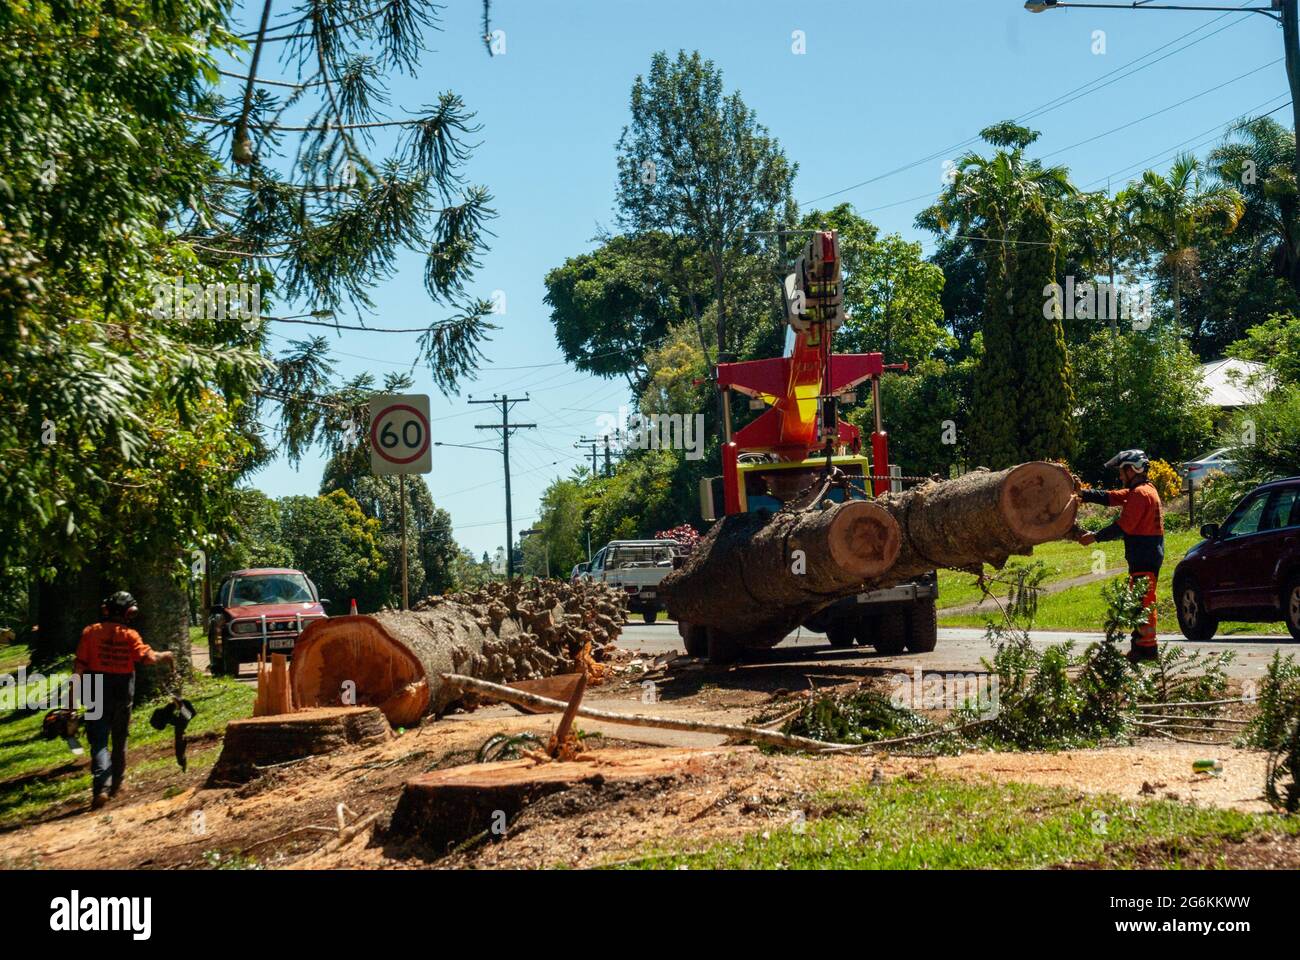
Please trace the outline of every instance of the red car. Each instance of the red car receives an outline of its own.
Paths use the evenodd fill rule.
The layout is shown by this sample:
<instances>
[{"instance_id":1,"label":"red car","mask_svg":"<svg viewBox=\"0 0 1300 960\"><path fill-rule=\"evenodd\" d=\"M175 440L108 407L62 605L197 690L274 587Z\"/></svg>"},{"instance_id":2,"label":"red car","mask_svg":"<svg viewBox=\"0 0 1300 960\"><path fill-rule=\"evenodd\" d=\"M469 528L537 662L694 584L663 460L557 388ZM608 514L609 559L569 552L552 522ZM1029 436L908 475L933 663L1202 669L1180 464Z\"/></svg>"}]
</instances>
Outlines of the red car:
<instances>
[{"instance_id":1,"label":"red car","mask_svg":"<svg viewBox=\"0 0 1300 960\"><path fill-rule=\"evenodd\" d=\"M213 674L237 675L241 663L255 661L262 650L290 655L298 636L309 623L327 616L324 607L330 601L320 599L316 586L302 571L285 568L256 568L232 572L222 582L214 598L208 629L210 660Z\"/></svg>"},{"instance_id":2,"label":"red car","mask_svg":"<svg viewBox=\"0 0 1300 960\"><path fill-rule=\"evenodd\" d=\"M1202 641L1212 638L1222 620L1253 622L1285 622L1294 638L1300 641L1300 476L1263 484L1242 499L1222 524L1207 524L1200 529L1204 540L1189 551L1174 570L1173 587L1180 629L1189 640Z\"/></svg>"}]
</instances>

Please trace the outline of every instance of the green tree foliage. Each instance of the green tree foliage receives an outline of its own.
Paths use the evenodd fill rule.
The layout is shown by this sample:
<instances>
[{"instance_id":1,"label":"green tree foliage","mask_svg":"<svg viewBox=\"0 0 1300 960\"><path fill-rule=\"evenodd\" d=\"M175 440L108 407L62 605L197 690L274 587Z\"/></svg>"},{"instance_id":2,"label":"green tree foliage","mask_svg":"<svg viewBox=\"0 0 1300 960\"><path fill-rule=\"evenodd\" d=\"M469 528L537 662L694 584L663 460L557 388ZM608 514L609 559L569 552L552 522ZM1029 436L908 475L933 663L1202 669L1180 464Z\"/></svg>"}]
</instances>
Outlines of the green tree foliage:
<instances>
[{"instance_id":1,"label":"green tree foliage","mask_svg":"<svg viewBox=\"0 0 1300 960\"><path fill-rule=\"evenodd\" d=\"M968 152L956 165L955 174L935 205L918 217L918 223L946 234L977 238L983 249L985 293L982 321L983 353L974 384L971 414L970 454L975 462L997 469L1027 459L1069 457L1073 444L1073 399L1061 317L1045 316L1043 288L1057 280L1058 216L1075 193L1064 167L1047 167L1024 156L1024 150L1038 138L1036 133L1008 122L985 129L980 135L998 150L988 157Z\"/></svg>"},{"instance_id":2,"label":"green tree foliage","mask_svg":"<svg viewBox=\"0 0 1300 960\"><path fill-rule=\"evenodd\" d=\"M524 539L524 573L536 576L543 575L548 563L552 577L567 578L573 566L587 558L585 536L583 492L581 483L573 479L557 479L544 491L541 500L539 518L534 527L542 532Z\"/></svg>"},{"instance_id":3,"label":"green tree foliage","mask_svg":"<svg viewBox=\"0 0 1300 960\"><path fill-rule=\"evenodd\" d=\"M1293 314L1273 314L1265 322L1247 330L1244 338L1230 345L1227 351L1228 355L1236 358L1264 364L1279 383L1300 385L1300 319Z\"/></svg>"},{"instance_id":4,"label":"green tree foliage","mask_svg":"<svg viewBox=\"0 0 1300 960\"><path fill-rule=\"evenodd\" d=\"M1235 229L1245 210L1245 202L1235 187L1205 178L1201 162L1189 153L1176 158L1167 176L1149 169L1132 191L1133 212L1131 221L1155 268L1170 284L1174 323L1182 327L1182 292L1188 283L1194 283L1199 260L1198 245L1209 231L1227 234Z\"/></svg>"},{"instance_id":5,"label":"green tree foliage","mask_svg":"<svg viewBox=\"0 0 1300 960\"><path fill-rule=\"evenodd\" d=\"M624 376L635 393L643 387L646 375L645 354L664 338L672 321L691 315L688 301L707 302L711 294L699 264L691 261L684 245L655 230L647 233L611 237L591 252L572 257L547 274L545 302L550 306L557 341L566 360L583 370L607 377Z\"/></svg>"},{"instance_id":6,"label":"green tree foliage","mask_svg":"<svg viewBox=\"0 0 1300 960\"><path fill-rule=\"evenodd\" d=\"M323 597L330 599L337 610L346 610L350 599L356 599L360 610L371 611L385 603L389 594L388 573L381 548L382 529L379 521L366 517L358 503L340 489L318 497L296 496L279 500L281 540L290 551L298 568L303 570L318 586Z\"/></svg>"},{"instance_id":7,"label":"green tree foliage","mask_svg":"<svg viewBox=\"0 0 1300 960\"><path fill-rule=\"evenodd\" d=\"M888 363L906 362L913 365L931 356L937 348L954 348L955 342L943 328L944 315L941 299L945 276L940 268L923 260L920 244L905 242L897 233L881 238L875 226L854 212L850 204L842 204L827 212L812 211L804 216L799 228L809 230L832 229L838 231L842 261L844 306L849 317L835 337L837 352L883 352Z\"/></svg>"},{"instance_id":8,"label":"green tree foliage","mask_svg":"<svg viewBox=\"0 0 1300 960\"><path fill-rule=\"evenodd\" d=\"M1079 474L1096 483L1109 480L1102 465L1119 449L1139 447L1150 455L1176 464L1204 452L1203 447L1212 435L1212 409L1205 404L1204 391L1198 372L1199 360L1167 322L1145 331L1124 330L1119 336L1100 330L1075 354L1075 384L1079 415L1078 419L1079 445L1072 466Z\"/></svg>"},{"instance_id":9,"label":"green tree foliage","mask_svg":"<svg viewBox=\"0 0 1300 960\"><path fill-rule=\"evenodd\" d=\"M720 70L697 53L679 52L674 60L662 51L653 56L648 74L635 79L630 99L631 119L618 141L619 220L624 229L641 235L656 230L684 242L686 249L706 263L711 275L717 352L726 353L732 349L728 277L736 271L738 259L758 253L762 243L754 231L771 230L783 218L792 222L791 186L796 169L738 93L725 94ZM703 303L691 303L697 325L703 321Z\"/></svg>"},{"instance_id":10,"label":"green tree foliage","mask_svg":"<svg viewBox=\"0 0 1300 960\"><path fill-rule=\"evenodd\" d=\"M235 491L230 525L226 528L209 558L209 575L214 588L230 571L260 567L294 567L295 559L290 549L281 539L281 513L279 504L257 489L242 488Z\"/></svg>"},{"instance_id":11,"label":"green tree foliage","mask_svg":"<svg viewBox=\"0 0 1300 960\"><path fill-rule=\"evenodd\" d=\"M978 358L977 353L958 362L935 358L922 361L907 374L889 374L882 381L882 420L889 437L891 463L900 465L905 475L938 475L947 477L954 467L964 463L969 425L969 404ZM871 404L862 402L847 418L866 434L874 430Z\"/></svg>"}]
</instances>

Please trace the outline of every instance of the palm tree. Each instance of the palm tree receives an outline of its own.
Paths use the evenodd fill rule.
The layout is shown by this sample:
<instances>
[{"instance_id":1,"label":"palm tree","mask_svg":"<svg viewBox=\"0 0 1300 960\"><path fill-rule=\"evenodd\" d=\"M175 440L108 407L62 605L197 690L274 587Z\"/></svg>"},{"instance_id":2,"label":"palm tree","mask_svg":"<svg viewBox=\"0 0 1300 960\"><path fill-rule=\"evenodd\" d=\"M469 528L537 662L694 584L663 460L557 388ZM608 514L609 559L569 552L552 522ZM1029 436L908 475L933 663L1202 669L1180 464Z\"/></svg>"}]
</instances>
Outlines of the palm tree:
<instances>
[{"instance_id":1,"label":"palm tree","mask_svg":"<svg viewBox=\"0 0 1300 960\"><path fill-rule=\"evenodd\" d=\"M1106 192L1081 193L1069 207L1067 228L1071 236L1075 254L1093 278L1106 274L1111 288L1115 288L1117 268L1137 252L1133 239L1132 219L1134 210L1133 190L1126 189L1112 195ZM1111 334L1118 334L1117 319L1112 316L1110 320Z\"/></svg>"},{"instance_id":2,"label":"palm tree","mask_svg":"<svg viewBox=\"0 0 1300 960\"><path fill-rule=\"evenodd\" d=\"M1234 124L1229 133L1231 139L1210 154L1209 163L1225 185L1232 186L1242 194L1246 209L1239 227L1270 255L1275 276L1287 281L1300 294L1300 225L1296 220L1300 214L1293 163L1295 155L1295 133L1268 117L1259 117Z\"/></svg>"},{"instance_id":3,"label":"palm tree","mask_svg":"<svg viewBox=\"0 0 1300 960\"><path fill-rule=\"evenodd\" d=\"M1220 183L1207 184L1202 176L1201 163L1195 156L1185 153L1177 156L1167 176L1148 169L1132 191L1134 233L1159 257L1159 266L1168 272L1171 279L1175 327L1181 329L1181 300L1183 279L1194 280L1199 258L1196 247L1200 233L1207 228L1221 229L1224 234L1234 231L1244 212L1245 204L1241 194L1233 187Z\"/></svg>"}]
</instances>

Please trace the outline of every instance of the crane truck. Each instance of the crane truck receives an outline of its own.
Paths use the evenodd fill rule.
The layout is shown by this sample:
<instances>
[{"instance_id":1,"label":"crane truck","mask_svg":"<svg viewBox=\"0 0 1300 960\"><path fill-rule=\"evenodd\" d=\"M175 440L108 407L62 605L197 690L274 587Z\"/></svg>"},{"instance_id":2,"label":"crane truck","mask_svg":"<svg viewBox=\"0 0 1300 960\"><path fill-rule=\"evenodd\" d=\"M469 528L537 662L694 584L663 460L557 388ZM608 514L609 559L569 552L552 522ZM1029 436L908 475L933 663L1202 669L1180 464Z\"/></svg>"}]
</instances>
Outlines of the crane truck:
<instances>
[{"instance_id":1,"label":"crane truck","mask_svg":"<svg viewBox=\"0 0 1300 960\"><path fill-rule=\"evenodd\" d=\"M890 466L887 434L882 424L880 383L887 370L907 370L907 364L886 364L882 353L833 354L831 340L844 319L841 259L836 231L816 231L782 284L787 332L784 356L743 362L718 362L715 382L722 395L722 475L701 481L701 517L712 522L722 514L801 507L824 500L869 499L890 491L903 481ZM826 635L832 646L869 645L884 654L933 651L937 638L937 579L933 571L906 583L849 596L815 612L802 625ZM874 420L869 440L870 456L864 455L860 428L839 419L840 409L864 383L869 385ZM679 620L678 628L689 655L727 660L739 654L734 647L721 654L709 642L707 628ZM732 434L732 393L747 397L751 408L764 410L757 418Z\"/></svg>"}]
</instances>

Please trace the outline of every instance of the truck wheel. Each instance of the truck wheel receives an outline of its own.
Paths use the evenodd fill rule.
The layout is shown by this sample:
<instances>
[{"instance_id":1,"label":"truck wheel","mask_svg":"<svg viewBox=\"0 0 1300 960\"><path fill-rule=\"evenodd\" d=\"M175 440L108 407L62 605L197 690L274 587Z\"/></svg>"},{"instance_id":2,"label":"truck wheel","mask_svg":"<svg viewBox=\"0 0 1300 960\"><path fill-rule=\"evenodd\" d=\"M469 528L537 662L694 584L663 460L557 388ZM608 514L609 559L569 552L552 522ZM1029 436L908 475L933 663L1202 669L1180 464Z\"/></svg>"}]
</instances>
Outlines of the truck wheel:
<instances>
[{"instance_id":1,"label":"truck wheel","mask_svg":"<svg viewBox=\"0 0 1300 960\"><path fill-rule=\"evenodd\" d=\"M918 653L930 652L935 649L937 642L937 615L935 599L917 600L907 613L908 626L906 647L909 652Z\"/></svg>"},{"instance_id":2,"label":"truck wheel","mask_svg":"<svg viewBox=\"0 0 1300 960\"><path fill-rule=\"evenodd\" d=\"M209 666L209 670L212 676L222 676L225 672L225 666L220 647L214 639L210 636L208 640Z\"/></svg>"},{"instance_id":3,"label":"truck wheel","mask_svg":"<svg viewBox=\"0 0 1300 960\"><path fill-rule=\"evenodd\" d=\"M683 621L678 621L678 630L683 642L687 655L698 658L706 657L708 653L708 641L706 628Z\"/></svg>"},{"instance_id":4,"label":"truck wheel","mask_svg":"<svg viewBox=\"0 0 1300 960\"><path fill-rule=\"evenodd\" d=\"M905 609L892 607L881 612L877 630L872 642L877 652L887 655L899 655L906 649L908 634L908 620Z\"/></svg>"},{"instance_id":5,"label":"truck wheel","mask_svg":"<svg viewBox=\"0 0 1300 960\"><path fill-rule=\"evenodd\" d=\"M1199 642L1207 641L1213 638L1218 628L1218 620L1210 615L1206 608L1203 594L1191 579L1177 581L1174 589L1178 622L1181 631L1188 640Z\"/></svg>"},{"instance_id":6,"label":"truck wheel","mask_svg":"<svg viewBox=\"0 0 1300 960\"><path fill-rule=\"evenodd\" d=\"M843 648L851 646L854 641L855 630L853 622L839 621L828 625L825 631L826 636L831 646L835 648Z\"/></svg>"},{"instance_id":7,"label":"truck wheel","mask_svg":"<svg viewBox=\"0 0 1300 960\"><path fill-rule=\"evenodd\" d=\"M1284 599L1283 611L1285 615L1287 626L1293 638L1300 641L1300 576L1295 576L1289 581Z\"/></svg>"},{"instance_id":8,"label":"truck wheel","mask_svg":"<svg viewBox=\"0 0 1300 960\"><path fill-rule=\"evenodd\" d=\"M729 664L737 662L741 657L742 649L741 645L733 636L715 628L707 628L708 658L710 663L717 664Z\"/></svg>"},{"instance_id":9,"label":"truck wheel","mask_svg":"<svg viewBox=\"0 0 1300 960\"><path fill-rule=\"evenodd\" d=\"M855 640L862 647L872 646L875 638L879 631L879 616L873 613L860 615L854 629Z\"/></svg>"},{"instance_id":10,"label":"truck wheel","mask_svg":"<svg viewBox=\"0 0 1300 960\"><path fill-rule=\"evenodd\" d=\"M652 607L644 610L642 613L645 624L655 624L658 614L658 608Z\"/></svg>"},{"instance_id":11,"label":"truck wheel","mask_svg":"<svg viewBox=\"0 0 1300 960\"><path fill-rule=\"evenodd\" d=\"M240 661L232 651L223 650L222 655L222 672L224 676L237 677L239 673L240 665Z\"/></svg>"}]
</instances>

